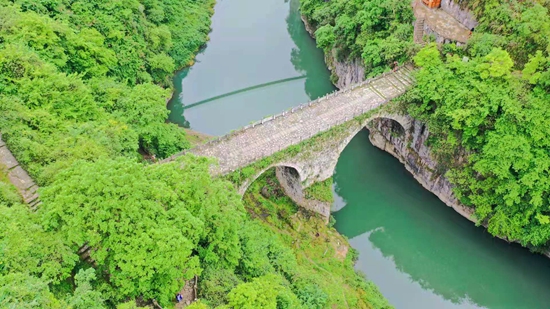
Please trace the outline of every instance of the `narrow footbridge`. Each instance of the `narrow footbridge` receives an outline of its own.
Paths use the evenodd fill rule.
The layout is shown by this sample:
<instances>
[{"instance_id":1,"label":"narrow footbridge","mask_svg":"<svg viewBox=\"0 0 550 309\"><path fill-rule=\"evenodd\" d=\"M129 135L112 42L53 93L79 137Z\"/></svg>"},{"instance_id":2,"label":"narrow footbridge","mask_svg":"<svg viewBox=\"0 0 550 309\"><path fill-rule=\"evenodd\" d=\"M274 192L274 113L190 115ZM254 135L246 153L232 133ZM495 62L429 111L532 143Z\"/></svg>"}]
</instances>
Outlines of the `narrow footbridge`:
<instances>
[{"instance_id":1,"label":"narrow footbridge","mask_svg":"<svg viewBox=\"0 0 550 309\"><path fill-rule=\"evenodd\" d=\"M263 158L268 157L279 151L334 127L372 110L404 93L414 82L411 74L413 70L411 66L403 66L392 72L389 72L318 99L274 116L268 117L202 145L188 151L199 156L213 157L218 159L219 165L213 173L223 175L248 165ZM186 152L181 152L163 161L165 162L171 161Z\"/></svg>"}]
</instances>

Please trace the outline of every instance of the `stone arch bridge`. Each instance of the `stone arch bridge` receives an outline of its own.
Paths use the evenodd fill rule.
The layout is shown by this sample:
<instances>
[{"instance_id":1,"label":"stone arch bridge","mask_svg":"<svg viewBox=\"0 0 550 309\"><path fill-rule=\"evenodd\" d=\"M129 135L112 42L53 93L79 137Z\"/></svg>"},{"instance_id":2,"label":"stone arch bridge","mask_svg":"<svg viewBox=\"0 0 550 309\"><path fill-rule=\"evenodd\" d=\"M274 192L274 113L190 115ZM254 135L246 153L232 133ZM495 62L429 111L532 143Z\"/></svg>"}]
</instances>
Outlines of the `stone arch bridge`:
<instances>
[{"instance_id":1,"label":"stone arch bridge","mask_svg":"<svg viewBox=\"0 0 550 309\"><path fill-rule=\"evenodd\" d=\"M265 158L278 157L266 165L256 169L253 174L239 184L239 193L244 194L251 183L269 168L275 167L277 176L287 195L300 205L320 214L326 218L330 215L330 205L321 202L306 199L303 190L315 182L322 181L332 177L338 159L342 151L358 132L367 126L371 120L378 118L390 118L400 125L406 135L411 126L411 120L407 117L382 111L379 107L406 92L414 83L412 75L413 69L409 66L402 66L396 70L365 81L274 116L268 117L204 144L187 151L196 155L217 158L219 165L212 168L215 175L226 175L255 164ZM294 145L304 145L297 154L284 155L285 150ZM164 160L163 162L171 161L187 152L182 152ZM322 137L322 132L330 132L330 138ZM303 141L319 138L318 141L307 143Z\"/></svg>"}]
</instances>

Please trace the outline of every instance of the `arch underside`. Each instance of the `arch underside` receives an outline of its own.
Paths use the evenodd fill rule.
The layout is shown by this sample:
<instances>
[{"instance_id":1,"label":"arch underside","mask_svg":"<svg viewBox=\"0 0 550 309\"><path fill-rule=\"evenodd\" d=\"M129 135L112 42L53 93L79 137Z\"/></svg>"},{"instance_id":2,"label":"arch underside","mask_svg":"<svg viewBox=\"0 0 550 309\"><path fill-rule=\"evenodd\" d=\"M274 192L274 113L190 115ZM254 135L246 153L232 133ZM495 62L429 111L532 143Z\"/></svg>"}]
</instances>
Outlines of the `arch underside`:
<instances>
[{"instance_id":1,"label":"arch underside","mask_svg":"<svg viewBox=\"0 0 550 309\"><path fill-rule=\"evenodd\" d=\"M317 141L321 144L312 143L306 147L293 157L287 158L283 161L274 163L258 172L243 183L239 188L239 194L244 195L249 186L259 177L269 169L275 168L277 177L286 194L299 205L303 207L319 213L327 218L330 216L330 205L322 204L318 202L307 200L304 195L304 189L315 182L323 181L333 176L338 161L342 152L356 135L365 128L372 129L371 122L380 119L391 119L391 130L395 129L402 133L398 138L403 139L404 146L412 125L412 120L405 116L390 114L377 114L368 118L361 122L356 122L344 131L340 131L335 135L328 139ZM371 134L371 141L375 144L372 138L373 131Z\"/></svg>"}]
</instances>

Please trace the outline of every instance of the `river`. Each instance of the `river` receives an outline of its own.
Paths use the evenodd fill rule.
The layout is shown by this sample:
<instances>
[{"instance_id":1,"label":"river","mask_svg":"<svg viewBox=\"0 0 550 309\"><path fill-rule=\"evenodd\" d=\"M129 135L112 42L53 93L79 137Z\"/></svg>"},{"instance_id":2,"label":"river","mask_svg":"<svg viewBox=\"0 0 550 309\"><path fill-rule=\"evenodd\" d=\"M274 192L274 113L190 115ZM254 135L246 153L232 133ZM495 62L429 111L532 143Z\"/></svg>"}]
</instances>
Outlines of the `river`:
<instances>
[{"instance_id":1,"label":"river","mask_svg":"<svg viewBox=\"0 0 550 309\"><path fill-rule=\"evenodd\" d=\"M365 129L357 135L343 152L335 171L335 206L336 229L350 239L350 244L360 252L356 267L380 287L381 291L395 308L470 308L511 309L550 308L550 260L530 253L525 249L494 238L483 229L475 226L438 200L434 195L422 188L396 159L372 146L368 139L368 133ZM259 119L316 98L334 90L321 53L307 33L300 19L297 0L286 1L278 0L221 0L216 4L209 44L197 57L197 64L175 75L176 94L169 104L171 121L207 134L220 135Z\"/></svg>"}]
</instances>

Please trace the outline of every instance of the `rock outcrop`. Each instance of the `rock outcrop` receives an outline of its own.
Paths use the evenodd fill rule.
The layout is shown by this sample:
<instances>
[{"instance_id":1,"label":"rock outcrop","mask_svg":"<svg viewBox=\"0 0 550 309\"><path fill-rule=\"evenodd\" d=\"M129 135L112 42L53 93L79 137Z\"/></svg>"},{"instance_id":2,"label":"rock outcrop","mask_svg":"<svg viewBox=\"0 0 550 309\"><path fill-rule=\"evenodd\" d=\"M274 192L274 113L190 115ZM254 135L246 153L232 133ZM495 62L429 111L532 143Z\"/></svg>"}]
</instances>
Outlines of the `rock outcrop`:
<instances>
[{"instance_id":1,"label":"rock outcrop","mask_svg":"<svg viewBox=\"0 0 550 309\"><path fill-rule=\"evenodd\" d=\"M390 153L404 164L406 168L424 188L435 194L438 198L470 221L474 221L472 217L472 209L460 204L454 195L452 189L452 184L443 176L444 171L437 171L437 164L430 154L430 150L426 143L427 139L429 135L429 131L425 125L419 121L408 117L414 123L410 130L409 134L402 134L400 139L396 133L395 121L388 119L382 119L373 121L370 130L370 141L377 147ZM364 80L365 70L361 64L361 60L357 59L348 63L343 63L336 61L335 52L333 51L329 54L325 54L325 61L328 67L337 78L335 85L340 89ZM302 17L307 30L314 39L315 29L310 25L306 19ZM406 142L405 136L409 136L411 140ZM452 7L450 3L446 3L445 7ZM445 0L444 2L448 2L453 0Z\"/></svg>"},{"instance_id":2,"label":"rock outcrop","mask_svg":"<svg viewBox=\"0 0 550 309\"><path fill-rule=\"evenodd\" d=\"M465 2L463 0L458 3L452 0L441 0L441 9L443 10L455 18L459 22L465 26L466 28L471 29L477 27L478 23L471 12L461 6L461 2Z\"/></svg>"},{"instance_id":3,"label":"rock outcrop","mask_svg":"<svg viewBox=\"0 0 550 309\"><path fill-rule=\"evenodd\" d=\"M389 153L398 159L420 184L426 189L434 194L443 202L469 220L475 222L472 217L473 209L465 206L460 203L454 195L452 190L453 186L443 175L445 171L441 171L437 163L433 158L429 148L426 143L429 136L429 131L425 124L410 117L412 124L408 132L405 133L398 123L390 119L379 118L372 121L368 128L370 132L369 137L373 145Z\"/></svg>"},{"instance_id":4,"label":"rock outcrop","mask_svg":"<svg viewBox=\"0 0 550 309\"><path fill-rule=\"evenodd\" d=\"M329 54L325 54L325 63L331 72L333 84L339 89L344 89L354 84L361 82L365 80L365 70L360 59L355 59L350 61L341 62L337 60L335 49ZM315 28L302 16L303 21L306 29L312 38L315 38Z\"/></svg>"}]
</instances>

